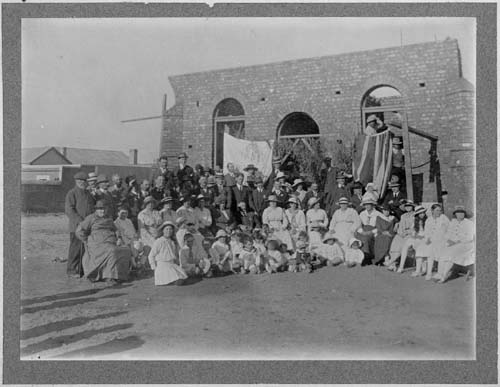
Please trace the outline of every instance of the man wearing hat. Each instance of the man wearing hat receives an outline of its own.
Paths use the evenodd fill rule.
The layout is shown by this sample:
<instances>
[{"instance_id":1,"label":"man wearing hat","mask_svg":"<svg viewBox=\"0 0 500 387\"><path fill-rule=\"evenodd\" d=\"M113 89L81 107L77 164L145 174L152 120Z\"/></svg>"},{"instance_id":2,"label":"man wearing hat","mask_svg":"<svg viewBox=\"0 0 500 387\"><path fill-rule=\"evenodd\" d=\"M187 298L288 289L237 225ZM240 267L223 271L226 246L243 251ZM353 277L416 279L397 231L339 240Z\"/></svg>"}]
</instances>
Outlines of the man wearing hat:
<instances>
[{"instance_id":1,"label":"man wearing hat","mask_svg":"<svg viewBox=\"0 0 500 387\"><path fill-rule=\"evenodd\" d=\"M179 190L182 191L194 184L194 172L193 168L186 164L187 158L188 158L187 153L183 152L178 155L178 165L174 168L173 173L172 171L175 181L175 186L179 187Z\"/></svg>"},{"instance_id":2,"label":"man wearing hat","mask_svg":"<svg viewBox=\"0 0 500 387\"><path fill-rule=\"evenodd\" d=\"M255 180L257 176L256 174L257 170L259 169L252 164L249 164L244 168L244 172L248 172L244 180L244 185L247 185L252 191L255 187Z\"/></svg>"},{"instance_id":3,"label":"man wearing hat","mask_svg":"<svg viewBox=\"0 0 500 387\"><path fill-rule=\"evenodd\" d=\"M387 186L392 190L387 193L384 199L383 204L388 205L390 209L395 216L399 220L403 212L400 208L403 201L406 200L406 196L400 191L400 182L392 182Z\"/></svg>"},{"instance_id":4,"label":"man wearing hat","mask_svg":"<svg viewBox=\"0 0 500 387\"><path fill-rule=\"evenodd\" d=\"M370 136L380 133L387 129L387 125L386 127L381 120L374 114L371 115L367 117L366 123L367 125L364 131L364 134Z\"/></svg>"},{"instance_id":5,"label":"man wearing hat","mask_svg":"<svg viewBox=\"0 0 500 387\"><path fill-rule=\"evenodd\" d=\"M323 161L325 168L321 169L320 174L320 189L324 192L331 192L336 184L336 179L338 172L338 168L331 165L332 160L332 156L326 156Z\"/></svg>"},{"instance_id":6,"label":"man wearing hat","mask_svg":"<svg viewBox=\"0 0 500 387\"><path fill-rule=\"evenodd\" d=\"M113 197L109 191L109 181L106 175L100 174L97 179L98 190L96 194L96 200L104 203L105 208L105 212L108 217L115 219L117 215L117 211L118 205L113 198Z\"/></svg>"},{"instance_id":7,"label":"man wearing hat","mask_svg":"<svg viewBox=\"0 0 500 387\"><path fill-rule=\"evenodd\" d=\"M277 174L280 170L281 164L281 159L278 155L273 155L272 164L272 171L264 185L264 187L268 195L270 194L270 193L273 188L275 179Z\"/></svg>"},{"instance_id":8,"label":"man wearing hat","mask_svg":"<svg viewBox=\"0 0 500 387\"><path fill-rule=\"evenodd\" d=\"M84 244L75 234L78 224L88 216L94 212L94 206L95 202L92 196L86 188L87 173L79 172L74 175L75 185L66 195L65 200L65 212L69 220L70 243L69 247L67 265L67 274L71 277L80 278L83 274L82 260L84 252Z\"/></svg>"},{"instance_id":9,"label":"man wearing hat","mask_svg":"<svg viewBox=\"0 0 500 387\"><path fill-rule=\"evenodd\" d=\"M350 188L351 196L351 206L359 213L364 209L361 203L362 203L363 193L363 184L359 181L357 181L352 184Z\"/></svg>"},{"instance_id":10,"label":"man wearing hat","mask_svg":"<svg viewBox=\"0 0 500 387\"><path fill-rule=\"evenodd\" d=\"M256 214L255 218L257 226L260 227L262 226L261 221L263 212L266 207L267 195L264 189L263 181L262 177L258 176L255 181L256 187L251 193L249 197L249 206L251 210Z\"/></svg>"},{"instance_id":11,"label":"man wearing hat","mask_svg":"<svg viewBox=\"0 0 500 387\"><path fill-rule=\"evenodd\" d=\"M95 172L91 172L88 174L87 183L87 189L94 199L95 200L97 192L97 185L96 183L97 179L97 175Z\"/></svg>"},{"instance_id":12,"label":"man wearing hat","mask_svg":"<svg viewBox=\"0 0 500 387\"><path fill-rule=\"evenodd\" d=\"M403 143L401 137L397 136L393 138L393 142L392 166L391 173L398 176L402 182L405 177L405 171L404 167L405 167L404 155L402 150L403 148Z\"/></svg>"},{"instance_id":13,"label":"man wearing hat","mask_svg":"<svg viewBox=\"0 0 500 387\"><path fill-rule=\"evenodd\" d=\"M276 174L277 179L275 179L273 187L269 195L268 196L274 195L277 199L278 206L282 208L286 208L288 200L289 195L287 193L283 188L284 188L278 178L283 172L280 171L277 175Z\"/></svg>"},{"instance_id":14,"label":"man wearing hat","mask_svg":"<svg viewBox=\"0 0 500 387\"><path fill-rule=\"evenodd\" d=\"M166 154L162 154L158 161L158 167L153 173L152 177L152 181L155 181L159 175L164 176L164 181L165 187L170 190L174 190L175 186L175 179L173 175L173 172L168 169L168 158Z\"/></svg>"},{"instance_id":15,"label":"man wearing hat","mask_svg":"<svg viewBox=\"0 0 500 387\"><path fill-rule=\"evenodd\" d=\"M330 218L336 209L340 208L337 203L340 198L346 198L350 201L350 191L346 185L346 175L342 172L338 172L336 178L336 182L335 186L331 187L329 191L325 192L326 193L325 206L325 210Z\"/></svg>"}]
</instances>

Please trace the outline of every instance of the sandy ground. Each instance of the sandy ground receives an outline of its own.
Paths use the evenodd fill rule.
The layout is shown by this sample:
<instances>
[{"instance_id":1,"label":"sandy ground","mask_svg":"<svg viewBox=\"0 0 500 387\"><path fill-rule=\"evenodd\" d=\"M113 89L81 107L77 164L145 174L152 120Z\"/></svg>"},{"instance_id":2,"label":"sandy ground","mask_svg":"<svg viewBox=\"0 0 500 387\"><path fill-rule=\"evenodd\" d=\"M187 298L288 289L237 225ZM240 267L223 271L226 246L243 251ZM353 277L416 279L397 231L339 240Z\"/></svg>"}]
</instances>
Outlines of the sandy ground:
<instances>
[{"instance_id":1,"label":"sandy ground","mask_svg":"<svg viewBox=\"0 0 500 387\"><path fill-rule=\"evenodd\" d=\"M23 216L22 224L21 357L25 359L341 359L474 359L474 280L466 281L461 277L442 285L427 282L422 278L411 278L408 272L400 275L378 267L360 267L349 269L345 267L323 268L313 273L289 273L253 275L235 275L204 280L185 286L155 287L151 277L111 287L104 284L92 284L84 279L68 279L65 274L65 263L54 262L55 257L66 258L69 235L66 231L66 219L63 215Z\"/></svg>"}]
</instances>

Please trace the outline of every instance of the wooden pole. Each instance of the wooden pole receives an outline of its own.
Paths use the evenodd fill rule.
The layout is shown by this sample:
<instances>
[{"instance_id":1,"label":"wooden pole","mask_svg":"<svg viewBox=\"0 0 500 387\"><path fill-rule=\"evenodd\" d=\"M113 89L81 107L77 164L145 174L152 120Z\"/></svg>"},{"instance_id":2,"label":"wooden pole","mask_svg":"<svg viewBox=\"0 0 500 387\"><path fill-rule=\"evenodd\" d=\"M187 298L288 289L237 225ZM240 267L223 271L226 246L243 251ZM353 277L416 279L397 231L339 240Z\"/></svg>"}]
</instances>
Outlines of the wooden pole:
<instances>
[{"instance_id":1,"label":"wooden pole","mask_svg":"<svg viewBox=\"0 0 500 387\"><path fill-rule=\"evenodd\" d=\"M403 140L405 163L406 190L408 199L414 200L413 190L412 173L412 168L410 147L410 143L408 126L407 115L404 109L401 113L402 118Z\"/></svg>"}]
</instances>

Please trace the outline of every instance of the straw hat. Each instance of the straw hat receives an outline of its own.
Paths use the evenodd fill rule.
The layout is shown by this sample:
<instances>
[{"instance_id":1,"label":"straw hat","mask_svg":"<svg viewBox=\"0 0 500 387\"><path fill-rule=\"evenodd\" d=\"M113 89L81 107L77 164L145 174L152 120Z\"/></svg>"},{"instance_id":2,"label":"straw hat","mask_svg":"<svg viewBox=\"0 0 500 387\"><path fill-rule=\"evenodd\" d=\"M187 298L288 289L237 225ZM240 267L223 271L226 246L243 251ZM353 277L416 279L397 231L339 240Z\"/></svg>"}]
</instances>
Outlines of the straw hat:
<instances>
[{"instance_id":1,"label":"straw hat","mask_svg":"<svg viewBox=\"0 0 500 387\"><path fill-rule=\"evenodd\" d=\"M321 200L320 199L316 197L311 197L308 201L308 207L311 208L317 203Z\"/></svg>"},{"instance_id":2,"label":"straw hat","mask_svg":"<svg viewBox=\"0 0 500 387\"><path fill-rule=\"evenodd\" d=\"M370 204L375 205L377 204L375 200L373 198L369 197L367 197L367 198L363 200L361 204L363 205Z\"/></svg>"},{"instance_id":3,"label":"straw hat","mask_svg":"<svg viewBox=\"0 0 500 387\"><path fill-rule=\"evenodd\" d=\"M408 199L403 203L404 207L410 206L413 207L414 210L416 206L415 204L412 200Z\"/></svg>"},{"instance_id":4,"label":"straw hat","mask_svg":"<svg viewBox=\"0 0 500 387\"><path fill-rule=\"evenodd\" d=\"M336 233L330 232L326 232L322 239L323 244L324 243L325 243L329 240L333 239L334 240L338 240L338 239L335 234Z\"/></svg>"},{"instance_id":5,"label":"straw hat","mask_svg":"<svg viewBox=\"0 0 500 387\"><path fill-rule=\"evenodd\" d=\"M186 218L181 216L182 217L178 217L175 222L178 227L179 227L186 222L187 219Z\"/></svg>"},{"instance_id":6,"label":"straw hat","mask_svg":"<svg viewBox=\"0 0 500 387\"><path fill-rule=\"evenodd\" d=\"M349 240L349 247L352 247L353 244L357 242L358 243L360 247L364 244L363 243L362 241L354 237Z\"/></svg>"},{"instance_id":7,"label":"straw hat","mask_svg":"<svg viewBox=\"0 0 500 387\"><path fill-rule=\"evenodd\" d=\"M209 176L207 180L207 185L210 186L214 186L216 185L216 181L214 176Z\"/></svg>"},{"instance_id":8,"label":"straw hat","mask_svg":"<svg viewBox=\"0 0 500 387\"><path fill-rule=\"evenodd\" d=\"M426 208L422 206L418 206L417 208L416 206L415 212L415 216L419 215L421 213L426 213Z\"/></svg>"},{"instance_id":9,"label":"straw hat","mask_svg":"<svg viewBox=\"0 0 500 387\"><path fill-rule=\"evenodd\" d=\"M394 137L393 140L393 145L401 145L403 144L401 138L399 137Z\"/></svg>"},{"instance_id":10,"label":"straw hat","mask_svg":"<svg viewBox=\"0 0 500 387\"><path fill-rule=\"evenodd\" d=\"M306 185L304 184L306 184L302 179L298 178L299 179L295 179L293 183L292 188L293 188L299 185L300 184Z\"/></svg>"},{"instance_id":11,"label":"straw hat","mask_svg":"<svg viewBox=\"0 0 500 387\"><path fill-rule=\"evenodd\" d=\"M166 196L168 197L163 197L165 198L161 199L160 203L163 203L164 204L168 202L172 202L175 200L170 196Z\"/></svg>"},{"instance_id":12,"label":"straw hat","mask_svg":"<svg viewBox=\"0 0 500 387\"><path fill-rule=\"evenodd\" d=\"M463 215L467 216L468 213L467 212L464 206L455 206L453 213L454 216L457 212L461 212L465 214Z\"/></svg>"},{"instance_id":13,"label":"straw hat","mask_svg":"<svg viewBox=\"0 0 500 387\"><path fill-rule=\"evenodd\" d=\"M276 178L277 180L281 178L286 178L286 176L284 172L280 171L279 171L276 176Z\"/></svg>"},{"instance_id":14,"label":"straw hat","mask_svg":"<svg viewBox=\"0 0 500 387\"><path fill-rule=\"evenodd\" d=\"M350 201L345 197L341 197L337 203L336 203L337 205L344 204L350 204Z\"/></svg>"},{"instance_id":15,"label":"straw hat","mask_svg":"<svg viewBox=\"0 0 500 387\"><path fill-rule=\"evenodd\" d=\"M400 183L395 181L391 181L388 185L389 188L398 187L402 186L401 185Z\"/></svg>"},{"instance_id":16,"label":"straw hat","mask_svg":"<svg viewBox=\"0 0 500 387\"><path fill-rule=\"evenodd\" d=\"M166 226L170 226L173 227L174 231L176 229L176 225L171 221L167 221L169 220L165 221L159 228L159 230L161 233Z\"/></svg>"},{"instance_id":17,"label":"straw hat","mask_svg":"<svg viewBox=\"0 0 500 387\"><path fill-rule=\"evenodd\" d=\"M94 172L90 172L88 175L87 181L96 181L97 179L97 174Z\"/></svg>"},{"instance_id":18,"label":"straw hat","mask_svg":"<svg viewBox=\"0 0 500 387\"><path fill-rule=\"evenodd\" d=\"M222 237L228 237L228 235L225 230L221 229L219 230L218 230L215 236L216 239L218 239Z\"/></svg>"},{"instance_id":19,"label":"straw hat","mask_svg":"<svg viewBox=\"0 0 500 387\"><path fill-rule=\"evenodd\" d=\"M146 207L147 204L151 202L155 203L156 201L152 196L148 196L144 199L143 203L143 207Z\"/></svg>"},{"instance_id":20,"label":"straw hat","mask_svg":"<svg viewBox=\"0 0 500 387\"><path fill-rule=\"evenodd\" d=\"M289 203L293 203L297 205L297 206L299 205L299 201L296 197L292 196L288 199L287 203L288 202Z\"/></svg>"},{"instance_id":21,"label":"straw hat","mask_svg":"<svg viewBox=\"0 0 500 387\"><path fill-rule=\"evenodd\" d=\"M371 123L369 122L377 121L378 119L376 115L373 114L369 116L368 117L366 121L367 124Z\"/></svg>"},{"instance_id":22,"label":"straw hat","mask_svg":"<svg viewBox=\"0 0 500 387\"><path fill-rule=\"evenodd\" d=\"M275 202L277 203L278 201L276 196L274 195L269 195L268 199L267 197L267 202Z\"/></svg>"}]
</instances>

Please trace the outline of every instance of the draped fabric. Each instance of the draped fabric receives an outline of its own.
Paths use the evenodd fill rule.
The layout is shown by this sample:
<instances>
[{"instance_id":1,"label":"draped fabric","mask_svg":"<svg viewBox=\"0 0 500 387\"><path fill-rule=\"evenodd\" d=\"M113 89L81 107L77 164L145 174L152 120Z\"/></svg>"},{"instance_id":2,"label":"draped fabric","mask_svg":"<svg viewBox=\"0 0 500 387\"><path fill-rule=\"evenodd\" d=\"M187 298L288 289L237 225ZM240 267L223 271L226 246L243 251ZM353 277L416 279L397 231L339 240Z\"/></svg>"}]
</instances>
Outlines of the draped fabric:
<instances>
[{"instance_id":1,"label":"draped fabric","mask_svg":"<svg viewBox=\"0 0 500 387\"><path fill-rule=\"evenodd\" d=\"M253 141L236 138L227 133L224 133L224 153L223 157L224 161L224 173L227 173L226 166L229 162L233 163L238 170L241 171L249 164L253 164L263 176L265 181L272 171L272 150L273 140L265 141Z\"/></svg>"},{"instance_id":2,"label":"draped fabric","mask_svg":"<svg viewBox=\"0 0 500 387\"><path fill-rule=\"evenodd\" d=\"M392 140L390 131L387 130L381 133L373 135L369 135L361 134L356 138L353 159L353 169L354 179L360 181L365 185L369 182L373 182L381 198L384 195L390 176L392 161Z\"/></svg>"}]
</instances>

